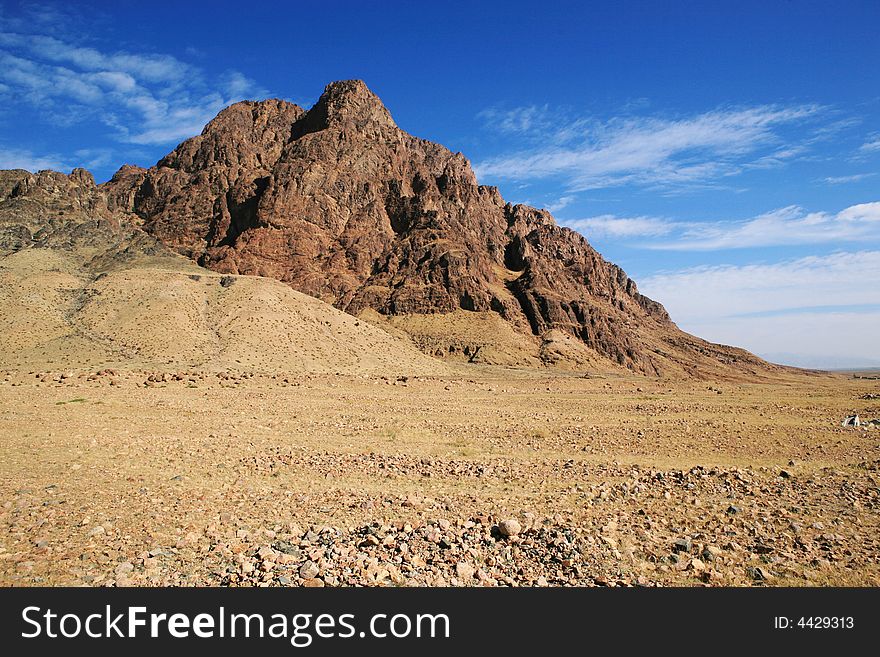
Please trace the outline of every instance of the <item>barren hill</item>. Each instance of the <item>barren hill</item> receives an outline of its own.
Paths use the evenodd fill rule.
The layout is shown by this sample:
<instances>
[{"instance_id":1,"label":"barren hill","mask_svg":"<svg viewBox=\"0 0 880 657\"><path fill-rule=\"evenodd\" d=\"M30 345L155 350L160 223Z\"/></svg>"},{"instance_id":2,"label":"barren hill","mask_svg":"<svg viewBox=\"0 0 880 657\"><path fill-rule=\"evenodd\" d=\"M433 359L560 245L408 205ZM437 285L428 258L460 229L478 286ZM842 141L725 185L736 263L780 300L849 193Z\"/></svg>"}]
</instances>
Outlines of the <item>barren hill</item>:
<instances>
[{"instance_id":1,"label":"barren hill","mask_svg":"<svg viewBox=\"0 0 880 657\"><path fill-rule=\"evenodd\" d=\"M362 81L343 81L329 84L315 106L308 111L281 100L237 103L223 110L198 136L186 141L148 170L124 166L103 188L111 208L132 212L145 231L175 250L216 272L272 277L345 311L410 335L425 353L480 362L566 365L577 367L625 368L645 374L751 374L772 367L744 350L714 345L679 331L660 304L640 294L635 283L618 267L605 261L579 233L557 225L548 211L505 203L496 188L479 185L466 157L398 129L387 109Z\"/></svg>"},{"instance_id":2,"label":"barren hill","mask_svg":"<svg viewBox=\"0 0 880 657\"><path fill-rule=\"evenodd\" d=\"M69 176L54 172L0 171L0 368L62 369L81 367L197 368L308 373L425 374L445 371L442 364L423 355L409 343L271 279L216 274L171 251L128 222L109 206L88 172L76 170Z\"/></svg>"}]
</instances>

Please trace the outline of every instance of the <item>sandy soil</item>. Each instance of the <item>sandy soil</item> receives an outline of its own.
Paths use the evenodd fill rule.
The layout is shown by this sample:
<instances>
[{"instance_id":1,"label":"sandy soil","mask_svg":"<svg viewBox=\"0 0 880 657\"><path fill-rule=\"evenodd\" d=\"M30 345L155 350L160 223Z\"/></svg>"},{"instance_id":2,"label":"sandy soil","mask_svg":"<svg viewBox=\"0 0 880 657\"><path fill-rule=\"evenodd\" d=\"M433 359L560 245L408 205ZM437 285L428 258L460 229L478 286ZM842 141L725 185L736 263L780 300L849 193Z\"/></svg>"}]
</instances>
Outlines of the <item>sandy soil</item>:
<instances>
[{"instance_id":1,"label":"sandy soil","mask_svg":"<svg viewBox=\"0 0 880 657\"><path fill-rule=\"evenodd\" d=\"M758 384L662 381L621 375L589 378L540 370L450 365L451 374L435 377L355 376L93 370L0 373L0 585L312 585L880 585L880 474L880 429L841 427L841 418L855 410L865 419L880 417L880 381L804 374Z\"/></svg>"}]
</instances>

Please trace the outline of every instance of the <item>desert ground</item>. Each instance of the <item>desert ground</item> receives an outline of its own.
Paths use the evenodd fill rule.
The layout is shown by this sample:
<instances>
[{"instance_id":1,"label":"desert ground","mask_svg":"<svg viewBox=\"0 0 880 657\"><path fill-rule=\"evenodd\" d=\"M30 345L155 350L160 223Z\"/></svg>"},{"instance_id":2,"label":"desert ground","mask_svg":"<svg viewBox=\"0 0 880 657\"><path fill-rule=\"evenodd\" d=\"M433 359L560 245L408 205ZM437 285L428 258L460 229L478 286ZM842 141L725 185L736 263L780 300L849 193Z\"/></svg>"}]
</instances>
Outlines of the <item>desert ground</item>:
<instances>
[{"instance_id":1,"label":"desert ground","mask_svg":"<svg viewBox=\"0 0 880 657\"><path fill-rule=\"evenodd\" d=\"M667 380L623 374L586 375L552 370L451 364L445 373L421 376L263 374L248 371L79 369L35 371L15 367L0 373L0 584L121 586L208 585L252 586L443 585L533 586L880 585L880 429L843 427L840 420L855 410L863 420L880 417L880 381L843 375L785 373L758 383Z\"/></svg>"}]
</instances>

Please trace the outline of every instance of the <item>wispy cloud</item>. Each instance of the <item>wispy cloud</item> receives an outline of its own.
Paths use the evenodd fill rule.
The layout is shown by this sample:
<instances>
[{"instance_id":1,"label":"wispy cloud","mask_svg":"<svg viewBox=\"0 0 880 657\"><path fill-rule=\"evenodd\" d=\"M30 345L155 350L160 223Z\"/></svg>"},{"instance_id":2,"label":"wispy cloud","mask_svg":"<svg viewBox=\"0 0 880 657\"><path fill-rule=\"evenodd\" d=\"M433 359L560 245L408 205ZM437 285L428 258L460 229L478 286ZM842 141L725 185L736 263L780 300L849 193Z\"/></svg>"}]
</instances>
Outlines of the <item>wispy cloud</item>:
<instances>
[{"instance_id":1,"label":"wispy cloud","mask_svg":"<svg viewBox=\"0 0 880 657\"><path fill-rule=\"evenodd\" d=\"M37 54L44 60L73 66L81 71L103 73L109 72L115 76L125 75L126 79L131 80L135 77L146 82L178 82L191 73L191 67L171 56L159 54L135 54L124 52L104 53L92 48L75 46L51 36L35 34L8 33L0 33L0 46L7 48L20 48Z\"/></svg>"},{"instance_id":2,"label":"wispy cloud","mask_svg":"<svg viewBox=\"0 0 880 657\"><path fill-rule=\"evenodd\" d=\"M698 223L688 224L679 238L671 241L654 244L652 248L678 250L712 250L775 246L785 246L850 242L869 238L880 239L880 201L849 206L838 213L818 212L809 212L798 206L789 206L772 211L743 222Z\"/></svg>"},{"instance_id":3,"label":"wispy cloud","mask_svg":"<svg viewBox=\"0 0 880 657\"><path fill-rule=\"evenodd\" d=\"M856 182L864 180L877 174L872 172L870 173L865 173L842 176L833 176L824 178L824 181L830 184L842 184Z\"/></svg>"},{"instance_id":4,"label":"wispy cloud","mask_svg":"<svg viewBox=\"0 0 880 657\"><path fill-rule=\"evenodd\" d=\"M34 172L46 169L65 170L71 168L62 158L56 155L38 155L26 149L4 148L0 146L0 169L23 169Z\"/></svg>"},{"instance_id":5,"label":"wispy cloud","mask_svg":"<svg viewBox=\"0 0 880 657\"><path fill-rule=\"evenodd\" d=\"M572 195L565 195L546 205L546 209L553 213L558 212L571 205L576 199L576 197Z\"/></svg>"},{"instance_id":6,"label":"wispy cloud","mask_svg":"<svg viewBox=\"0 0 880 657\"><path fill-rule=\"evenodd\" d=\"M602 237L606 238L659 237L663 239L630 243L636 247L659 250L700 251L812 244L838 244L863 240L880 240L880 202L869 202L848 207L836 213L822 212L810 212L796 205L780 208L743 221L678 221L662 217L643 216L630 218L607 215L581 219L567 220L564 224L583 233L587 238Z\"/></svg>"},{"instance_id":7,"label":"wispy cloud","mask_svg":"<svg viewBox=\"0 0 880 657\"><path fill-rule=\"evenodd\" d=\"M262 97L266 92L239 72L230 71L221 80L207 81L201 70L166 54L128 52L124 51L105 52L92 47L85 47L49 35L3 32L0 36L0 95L6 102L23 102L31 105L53 121L70 124L95 117L110 128L115 139L124 142L147 145L171 144L199 133L205 124L224 106L247 97Z\"/></svg>"},{"instance_id":8,"label":"wispy cloud","mask_svg":"<svg viewBox=\"0 0 880 657\"><path fill-rule=\"evenodd\" d=\"M704 266L657 274L640 281L640 290L664 304L673 318L682 328L714 341L739 345L763 353L791 353L849 359L853 362L880 359L880 343L875 339L880 333L880 287L869 283L880 278L880 251L843 252L766 264Z\"/></svg>"},{"instance_id":9,"label":"wispy cloud","mask_svg":"<svg viewBox=\"0 0 880 657\"><path fill-rule=\"evenodd\" d=\"M726 177L740 173L747 165L772 166L799 155L804 145L786 145L778 132L778 128L806 121L824 110L815 104L789 107L771 106L720 109L687 118L671 119L648 117L615 118L605 122L583 118L562 122L549 120L546 108L530 107L490 114L498 128L511 134L537 130L545 136L541 145L480 162L476 168L480 177L517 180L557 177L562 179L570 191L577 191L630 184L649 186L674 186L715 184Z\"/></svg>"},{"instance_id":10,"label":"wispy cloud","mask_svg":"<svg viewBox=\"0 0 880 657\"><path fill-rule=\"evenodd\" d=\"M531 105L511 109L487 108L476 115L490 127L502 133L521 135L537 132L545 132L554 127L555 122L552 116L548 105L539 106Z\"/></svg>"},{"instance_id":11,"label":"wispy cloud","mask_svg":"<svg viewBox=\"0 0 880 657\"><path fill-rule=\"evenodd\" d=\"M729 317L763 313L780 313L784 311L853 306L880 305L880 286L872 285L868 281L880 280L880 250L853 252L838 252L823 256L813 256L767 264L731 265L707 265L676 271L659 273L641 280L639 286L641 291L665 304L675 319L685 321L698 320L707 317Z\"/></svg>"},{"instance_id":12,"label":"wispy cloud","mask_svg":"<svg viewBox=\"0 0 880 657\"><path fill-rule=\"evenodd\" d=\"M880 151L880 135L876 135L871 138L860 147L860 151L865 152L873 152Z\"/></svg>"},{"instance_id":13,"label":"wispy cloud","mask_svg":"<svg viewBox=\"0 0 880 657\"><path fill-rule=\"evenodd\" d=\"M72 7L67 7L61 4L35 3L28 2L16 7L17 11L8 11L12 9L0 5L0 20L7 30L22 31L30 31L43 33L54 32L79 28L84 21L83 12L77 11ZM89 13L87 20L91 22L95 19L94 13Z\"/></svg>"},{"instance_id":14,"label":"wispy cloud","mask_svg":"<svg viewBox=\"0 0 880 657\"><path fill-rule=\"evenodd\" d=\"M561 221L562 224L582 233L589 238L599 237L622 238L663 236L672 232L679 224L670 220L656 217L645 216L631 217L619 217L612 215L602 215L594 217Z\"/></svg>"},{"instance_id":15,"label":"wispy cloud","mask_svg":"<svg viewBox=\"0 0 880 657\"><path fill-rule=\"evenodd\" d=\"M91 169L110 165L114 163L113 158L113 151L106 148L87 148L85 149L79 149L74 152L78 165L87 169Z\"/></svg>"}]
</instances>

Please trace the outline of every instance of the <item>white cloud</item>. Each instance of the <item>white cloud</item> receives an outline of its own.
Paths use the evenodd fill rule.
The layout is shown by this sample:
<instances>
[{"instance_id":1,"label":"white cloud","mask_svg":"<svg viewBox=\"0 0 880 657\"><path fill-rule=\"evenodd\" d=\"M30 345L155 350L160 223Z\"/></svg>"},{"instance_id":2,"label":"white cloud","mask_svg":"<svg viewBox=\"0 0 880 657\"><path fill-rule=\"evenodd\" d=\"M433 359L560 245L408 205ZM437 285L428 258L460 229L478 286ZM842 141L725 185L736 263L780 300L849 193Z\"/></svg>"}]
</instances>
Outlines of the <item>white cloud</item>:
<instances>
[{"instance_id":1,"label":"white cloud","mask_svg":"<svg viewBox=\"0 0 880 657\"><path fill-rule=\"evenodd\" d=\"M69 30L73 25L80 26L84 21L83 11L76 11L76 7L66 7L62 5L52 6L47 3L26 3L18 6L13 14L4 12L4 7L0 4L0 23L8 30L27 30L44 32L48 31ZM95 17L94 13L89 12L87 20L93 21Z\"/></svg>"},{"instance_id":2,"label":"white cloud","mask_svg":"<svg viewBox=\"0 0 880 657\"><path fill-rule=\"evenodd\" d=\"M863 144L860 148L861 151L872 152L876 151L880 151L880 136Z\"/></svg>"},{"instance_id":3,"label":"white cloud","mask_svg":"<svg viewBox=\"0 0 880 657\"><path fill-rule=\"evenodd\" d=\"M83 71L118 71L128 73L148 82L161 82L178 81L193 73L190 66L169 55L153 54L135 54L124 52L105 54L93 48L78 47L50 36L35 34L24 34L4 32L0 34L0 46L26 50L47 61L70 64Z\"/></svg>"},{"instance_id":4,"label":"white cloud","mask_svg":"<svg viewBox=\"0 0 880 657\"><path fill-rule=\"evenodd\" d=\"M880 202L869 202L850 206L836 213L810 212L796 205L780 208L743 221L678 221L662 217L641 216L635 217L618 217L614 215L602 215L588 218L565 220L563 224L581 232L588 238L601 237L609 238L662 237L666 239L629 244L641 248L660 250L699 251L813 244L830 244L868 240L880 240Z\"/></svg>"},{"instance_id":5,"label":"white cloud","mask_svg":"<svg viewBox=\"0 0 880 657\"><path fill-rule=\"evenodd\" d=\"M12 101L30 103L51 120L66 125L94 117L113 129L113 136L120 141L146 145L172 144L199 133L205 124L224 106L242 99L264 96L265 92L238 71L230 71L213 85L208 84L200 70L168 55L119 51L108 53L89 47L81 47L51 36L0 32L0 94Z\"/></svg>"},{"instance_id":6,"label":"white cloud","mask_svg":"<svg viewBox=\"0 0 880 657\"><path fill-rule=\"evenodd\" d=\"M788 161L807 153L809 149L809 144L800 144L793 146L783 147L767 155L762 156L752 161L742 165L742 169L770 169L782 166Z\"/></svg>"},{"instance_id":7,"label":"white cloud","mask_svg":"<svg viewBox=\"0 0 880 657\"><path fill-rule=\"evenodd\" d=\"M486 160L477 165L476 170L480 177L520 180L561 176L572 191L629 184L671 186L708 184L737 173L753 161L758 166L770 166L799 155L803 146L782 146L778 128L803 121L817 114L823 109L812 104L792 107L764 106L736 109L721 109L678 120L654 118L618 118L605 122L581 119L549 128L553 122L546 120L539 108L529 107L495 117L495 123L503 130L514 133L532 129L536 124L546 132L543 144L534 148ZM758 152L771 147L769 154Z\"/></svg>"},{"instance_id":8,"label":"white cloud","mask_svg":"<svg viewBox=\"0 0 880 657\"><path fill-rule=\"evenodd\" d=\"M113 154L111 150L104 148L98 148L96 149L79 149L74 152L78 165L87 169L91 169L110 165L114 163Z\"/></svg>"},{"instance_id":9,"label":"white cloud","mask_svg":"<svg viewBox=\"0 0 880 657\"><path fill-rule=\"evenodd\" d=\"M561 197L554 201L546 205L546 209L553 213L558 212L568 206L576 200L576 196L567 195Z\"/></svg>"},{"instance_id":10,"label":"white cloud","mask_svg":"<svg viewBox=\"0 0 880 657\"><path fill-rule=\"evenodd\" d=\"M653 275L640 281L639 286L644 293L664 303L674 318L684 321L694 321L709 317L717 318L818 307L880 304L880 285L871 284L880 278L880 250L879 251L839 252L824 256L813 256L770 264L732 265L710 265Z\"/></svg>"},{"instance_id":11,"label":"white cloud","mask_svg":"<svg viewBox=\"0 0 880 657\"><path fill-rule=\"evenodd\" d=\"M223 84L226 95L233 97L244 97L253 92L256 86L255 82L237 71L229 71L226 75Z\"/></svg>"},{"instance_id":12,"label":"white cloud","mask_svg":"<svg viewBox=\"0 0 880 657\"><path fill-rule=\"evenodd\" d=\"M689 222L678 237L670 241L651 244L650 248L674 250L711 250L827 243L837 243L867 239L880 239L880 202L871 202L851 206L835 214L824 212L809 212L798 206L789 206L768 212L743 222Z\"/></svg>"},{"instance_id":13,"label":"white cloud","mask_svg":"<svg viewBox=\"0 0 880 657\"><path fill-rule=\"evenodd\" d=\"M861 181L877 174L873 173L866 173L843 176L833 176L824 178L824 181L830 184L842 184Z\"/></svg>"},{"instance_id":14,"label":"white cloud","mask_svg":"<svg viewBox=\"0 0 880 657\"><path fill-rule=\"evenodd\" d=\"M880 286L872 283L880 278L880 250L837 253L767 264L701 266L684 270L657 274L640 281L639 286L642 292L664 304L672 317L683 329L710 340L740 346L762 353L781 353L866 361L880 359Z\"/></svg>"},{"instance_id":15,"label":"white cloud","mask_svg":"<svg viewBox=\"0 0 880 657\"><path fill-rule=\"evenodd\" d=\"M676 227L676 223L666 219L648 216L628 217L617 217L613 215L602 215L594 217L561 221L562 224L582 233L588 238L603 237L618 238L647 237L667 235Z\"/></svg>"},{"instance_id":16,"label":"white cloud","mask_svg":"<svg viewBox=\"0 0 880 657\"><path fill-rule=\"evenodd\" d=\"M68 170L72 168L59 157L55 155L37 155L26 149L9 149L0 147L0 169L24 169L33 172L46 169L61 170Z\"/></svg>"},{"instance_id":17,"label":"white cloud","mask_svg":"<svg viewBox=\"0 0 880 657\"><path fill-rule=\"evenodd\" d=\"M495 108L491 108L481 111L477 116L485 121L488 126L500 132L511 134L526 134L531 132L548 130L554 123L548 105L539 106L531 105L506 110Z\"/></svg>"}]
</instances>

